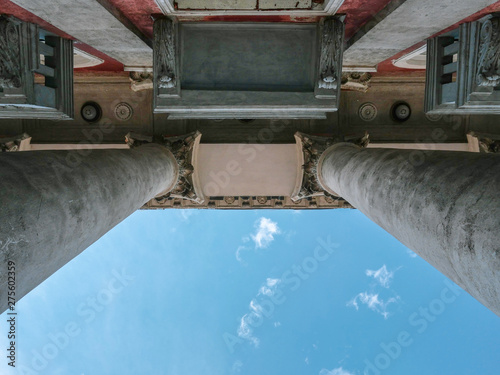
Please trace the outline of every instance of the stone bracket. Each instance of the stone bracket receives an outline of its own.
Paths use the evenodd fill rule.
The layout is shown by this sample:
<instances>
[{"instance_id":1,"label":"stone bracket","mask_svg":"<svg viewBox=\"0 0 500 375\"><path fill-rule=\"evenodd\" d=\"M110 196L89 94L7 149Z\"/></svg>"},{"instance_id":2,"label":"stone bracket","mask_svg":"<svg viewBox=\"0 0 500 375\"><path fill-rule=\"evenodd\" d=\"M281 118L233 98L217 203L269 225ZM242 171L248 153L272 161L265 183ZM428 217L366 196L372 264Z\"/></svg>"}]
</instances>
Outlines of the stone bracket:
<instances>
[{"instance_id":1,"label":"stone bracket","mask_svg":"<svg viewBox=\"0 0 500 375\"><path fill-rule=\"evenodd\" d=\"M329 17L321 21L319 34L320 42L320 47L319 68L314 93L316 98L338 98L340 94L340 90L342 75L342 64L344 33L344 24L342 20L337 17Z\"/></svg>"},{"instance_id":2,"label":"stone bracket","mask_svg":"<svg viewBox=\"0 0 500 375\"><path fill-rule=\"evenodd\" d=\"M479 39L480 40L478 58L476 78L476 84L480 87L496 87L500 86L500 16L496 15L482 24Z\"/></svg>"},{"instance_id":3,"label":"stone bracket","mask_svg":"<svg viewBox=\"0 0 500 375\"><path fill-rule=\"evenodd\" d=\"M154 81L155 95L168 97L172 96L176 97L180 96L180 76L178 45L178 26L176 21L169 18L159 18L154 23Z\"/></svg>"}]
</instances>

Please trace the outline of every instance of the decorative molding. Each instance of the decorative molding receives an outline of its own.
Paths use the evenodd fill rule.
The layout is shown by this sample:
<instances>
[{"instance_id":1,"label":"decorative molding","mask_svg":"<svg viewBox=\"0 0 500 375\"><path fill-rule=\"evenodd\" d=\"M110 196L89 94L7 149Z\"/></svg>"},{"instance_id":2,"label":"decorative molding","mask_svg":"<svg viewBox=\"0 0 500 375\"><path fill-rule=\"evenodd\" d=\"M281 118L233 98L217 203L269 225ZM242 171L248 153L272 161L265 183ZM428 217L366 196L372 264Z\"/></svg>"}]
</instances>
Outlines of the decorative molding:
<instances>
[{"instance_id":1,"label":"decorative molding","mask_svg":"<svg viewBox=\"0 0 500 375\"><path fill-rule=\"evenodd\" d=\"M271 15L287 15L293 17L303 17L328 16L335 15L344 2L344 0L325 0L323 9L316 8L309 10L286 10L281 9L277 10L272 9L266 10L262 10L258 9L252 10L223 9L219 10L178 10L175 8L173 0L155 0L156 3L163 13L163 14L167 15L183 17L194 17L217 16L233 16L238 15L242 16Z\"/></svg>"},{"instance_id":2,"label":"decorative molding","mask_svg":"<svg viewBox=\"0 0 500 375\"><path fill-rule=\"evenodd\" d=\"M170 190L167 194L154 198L159 202L172 198L186 199L199 204L203 203L204 199L203 195L197 187L193 180L194 167L197 151L201 136L201 132L197 131L186 135L173 137L164 137L161 140L155 139L151 136L144 135L132 132L128 133L125 137L125 142L132 148L138 147L144 144L155 142L169 149L178 163L179 171L178 179L172 190Z\"/></svg>"},{"instance_id":3,"label":"decorative molding","mask_svg":"<svg viewBox=\"0 0 500 375\"><path fill-rule=\"evenodd\" d=\"M350 66L343 65L342 67L342 71L347 73L354 72L375 73L378 71L377 66L360 66L348 65Z\"/></svg>"},{"instance_id":4,"label":"decorative molding","mask_svg":"<svg viewBox=\"0 0 500 375\"><path fill-rule=\"evenodd\" d=\"M372 77L371 73L351 72L349 73L347 72L342 73L342 78L341 82L342 84L341 89L344 90L367 92L369 88Z\"/></svg>"},{"instance_id":5,"label":"decorative molding","mask_svg":"<svg viewBox=\"0 0 500 375\"><path fill-rule=\"evenodd\" d=\"M168 94L172 92L176 92L179 87L177 55L176 34L176 25L174 21L168 18L162 18L156 20L154 24L154 73L155 83L159 94Z\"/></svg>"},{"instance_id":6,"label":"decorative molding","mask_svg":"<svg viewBox=\"0 0 500 375\"><path fill-rule=\"evenodd\" d=\"M342 65L343 41L344 37L344 23L338 18L331 17L323 20L320 25L320 47L319 68L317 82L315 89L315 93L316 97L337 97L341 86Z\"/></svg>"},{"instance_id":7,"label":"decorative molding","mask_svg":"<svg viewBox=\"0 0 500 375\"><path fill-rule=\"evenodd\" d=\"M165 15L169 15L175 12L175 9L173 5L170 0L155 0L156 3L160 9Z\"/></svg>"},{"instance_id":8,"label":"decorative molding","mask_svg":"<svg viewBox=\"0 0 500 375\"><path fill-rule=\"evenodd\" d=\"M293 201L289 196L268 196L264 197L248 196L239 197L231 196L218 196L216 197L207 197L203 203L199 204L189 200L179 198L169 197L161 200L153 199L146 203L141 209L161 209L176 208L185 209L189 208L202 209L276 209L291 209L295 210L310 209L318 209L355 208L343 199L330 196L318 196L301 199Z\"/></svg>"},{"instance_id":9,"label":"decorative molding","mask_svg":"<svg viewBox=\"0 0 500 375\"><path fill-rule=\"evenodd\" d=\"M325 12L331 15L333 15L337 13L337 12L343 4L344 2L344 0L325 0L325 3L324 8Z\"/></svg>"},{"instance_id":10,"label":"decorative molding","mask_svg":"<svg viewBox=\"0 0 500 375\"><path fill-rule=\"evenodd\" d=\"M427 44L424 45L401 57L392 61L392 64L397 67L407 69L413 69L426 70L426 64Z\"/></svg>"},{"instance_id":11,"label":"decorative molding","mask_svg":"<svg viewBox=\"0 0 500 375\"><path fill-rule=\"evenodd\" d=\"M22 84L21 57L19 28L17 24L7 17L2 15L0 18L0 89L16 88L20 88Z\"/></svg>"},{"instance_id":12,"label":"decorative molding","mask_svg":"<svg viewBox=\"0 0 500 375\"><path fill-rule=\"evenodd\" d=\"M104 60L93 55L89 53L75 47L73 48L74 58L74 69L83 68L93 67L101 64L104 63Z\"/></svg>"},{"instance_id":13,"label":"decorative molding","mask_svg":"<svg viewBox=\"0 0 500 375\"><path fill-rule=\"evenodd\" d=\"M487 87L496 87L500 86L500 17L495 17L485 21L481 27L478 59L477 68L476 82L478 86Z\"/></svg>"},{"instance_id":14,"label":"decorative molding","mask_svg":"<svg viewBox=\"0 0 500 375\"><path fill-rule=\"evenodd\" d=\"M323 153L331 146L342 141L333 138L316 136L312 136L296 131L295 136L297 146L302 152L303 157L298 159L302 161L302 175L297 184L291 197L292 201L313 197L322 196L328 197L332 199L338 199L322 188L318 178L318 164ZM363 137L355 137L343 140L343 142L349 142L357 145L361 147L367 147L369 140L369 136L366 132Z\"/></svg>"}]
</instances>

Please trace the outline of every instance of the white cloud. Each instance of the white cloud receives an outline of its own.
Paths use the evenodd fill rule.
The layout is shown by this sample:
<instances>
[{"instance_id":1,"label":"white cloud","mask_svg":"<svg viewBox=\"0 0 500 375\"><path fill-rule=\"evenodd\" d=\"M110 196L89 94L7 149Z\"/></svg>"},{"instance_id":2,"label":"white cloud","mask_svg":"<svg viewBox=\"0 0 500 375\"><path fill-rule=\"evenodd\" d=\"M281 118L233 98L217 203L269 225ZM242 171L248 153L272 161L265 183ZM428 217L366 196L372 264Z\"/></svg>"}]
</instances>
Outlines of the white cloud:
<instances>
[{"instance_id":1,"label":"white cloud","mask_svg":"<svg viewBox=\"0 0 500 375\"><path fill-rule=\"evenodd\" d=\"M347 303L347 306L352 306L359 310L358 299L362 304L366 304L369 309L376 312L381 314L386 320L390 314L387 310L388 305L392 303L396 303L399 297L395 298L391 298L384 302L384 300L380 299L378 294L374 294L363 292L355 296L352 300Z\"/></svg>"},{"instance_id":2,"label":"white cloud","mask_svg":"<svg viewBox=\"0 0 500 375\"><path fill-rule=\"evenodd\" d=\"M262 308L255 300L251 300L250 305L250 310L252 310L257 316L261 316L262 312Z\"/></svg>"},{"instance_id":3,"label":"white cloud","mask_svg":"<svg viewBox=\"0 0 500 375\"><path fill-rule=\"evenodd\" d=\"M305 363L308 364L309 364L309 359L307 356L305 359Z\"/></svg>"},{"instance_id":4,"label":"white cloud","mask_svg":"<svg viewBox=\"0 0 500 375\"><path fill-rule=\"evenodd\" d=\"M255 347L259 347L259 340L257 337L253 336L253 331L250 327L249 320L250 319L249 314L245 314L241 319L239 328L237 329L238 336L244 339L248 340L253 343Z\"/></svg>"},{"instance_id":5,"label":"white cloud","mask_svg":"<svg viewBox=\"0 0 500 375\"><path fill-rule=\"evenodd\" d=\"M281 322L277 321L278 322L274 322L274 327L278 327L281 326Z\"/></svg>"},{"instance_id":6,"label":"white cloud","mask_svg":"<svg viewBox=\"0 0 500 375\"><path fill-rule=\"evenodd\" d=\"M236 258L239 262L243 262L243 261L241 257L241 252L245 250L251 250L244 246L238 246L237 250L236 251Z\"/></svg>"},{"instance_id":7,"label":"white cloud","mask_svg":"<svg viewBox=\"0 0 500 375\"><path fill-rule=\"evenodd\" d=\"M276 222L274 222L270 219L263 217L261 217L258 222L257 228L257 232L251 235L252 240L255 242L255 248L264 248L268 247L270 243L274 240L274 235L280 234L279 228Z\"/></svg>"},{"instance_id":8,"label":"white cloud","mask_svg":"<svg viewBox=\"0 0 500 375\"><path fill-rule=\"evenodd\" d=\"M354 373L348 371L343 369L342 367L338 367L340 368L332 369L333 370L322 369L319 373L319 375L354 375Z\"/></svg>"},{"instance_id":9,"label":"white cloud","mask_svg":"<svg viewBox=\"0 0 500 375\"><path fill-rule=\"evenodd\" d=\"M266 284L262 286L259 290L258 295L261 295L272 296L276 293L277 286L281 281L281 279L277 279L267 278L266 283Z\"/></svg>"},{"instance_id":10,"label":"white cloud","mask_svg":"<svg viewBox=\"0 0 500 375\"><path fill-rule=\"evenodd\" d=\"M381 267L381 268L375 271L373 270L366 270L366 275L372 277L377 280L380 284L382 286L386 288L388 288L394 276L394 272L390 271L388 271L385 264Z\"/></svg>"}]
</instances>

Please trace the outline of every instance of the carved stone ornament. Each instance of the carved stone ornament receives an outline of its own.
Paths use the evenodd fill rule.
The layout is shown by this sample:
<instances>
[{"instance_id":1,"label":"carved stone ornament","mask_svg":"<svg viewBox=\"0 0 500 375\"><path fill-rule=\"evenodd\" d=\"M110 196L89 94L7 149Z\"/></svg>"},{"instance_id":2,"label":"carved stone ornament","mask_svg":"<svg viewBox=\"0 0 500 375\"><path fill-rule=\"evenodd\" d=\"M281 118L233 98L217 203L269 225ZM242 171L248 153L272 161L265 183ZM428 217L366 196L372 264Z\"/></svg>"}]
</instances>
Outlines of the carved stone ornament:
<instances>
[{"instance_id":1,"label":"carved stone ornament","mask_svg":"<svg viewBox=\"0 0 500 375\"><path fill-rule=\"evenodd\" d=\"M479 86L488 87L496 87L500 86L500 17L495 17L484 22L481 28L479 50L479 56L476 81Z\"/></svg>"},{"instance_id":2,"label":"carved stone ornament","mask_svg":"<svg viewBox=\"0 0 500 375\"><path fill-rule=\"evenodd\" d=\"M311 136L300 132L296 132L295 136L297 143L301 146L303 155L302 176L300 188L296 190L291 197L292 201L297 201L301 199L318 196L332 197L329 193L322 189L318 179L318 165L321 155L332 145L342 141L327 137ZM356 144L361 147L366 147L369 142L369 137L367 133L361 137L343 140L345 142L350 142Z\"/></svg>"},{"instance_id":3,"label":"carved stone ornament","mask_svg":"<svg viewBox=\"0 0 500 375\"><path fill-rule=\"evenodd\" d=\"M488 134L480 134L472 131L468 134L476 138L479 146L479 152L488 153L500 153L500 140L498 135Z\"/></svg>"},{"instance_id":4,"label":"carved stone ornament","mask_svg":"<svg viewBox=\"0 0 500 375\"><path fill-rule=\"evenodd\" d=\"M23 134L15 137L5 138L0 138L0 152L10 152L23 151L23 145L27 143L28 145L31 138L27 133L23 133Z\"/></svg>"},{"instance_id":5,"label":"carved stone ornament","mask_svg":"<svg viewBox=\"0 0 500 375\"><path fill-rule=\"evenodd\" d=\"M4 16L0 16L0 88L18 88L22 86L21 77L20 50L20 39L18 26L10 19Z\"/></svg>"},{"instance_id":6,"label":"carved stone ornament","mask_svg":"<svg viewBox=\"0 0 500 375\"><path fill-rule=\"evenodd\" d=\"M359 117L364 121L368 121L366 122L372 121L376 118L378 111L377 107L372 103L365 103L360 106L358 113Z\"/></svg>"},{"instance_id":7,"label":"carved stone ornament","mask_svg":"<svg viewBox=\"0 0 500 375\"><path fill-rule=\"evenodd\" d=\"M204 199L196 193L193 183L193 175L194 169L193 164L194 147L198 144L201 137L201 133L197 131L186 135L174 137L165 137L156 143L161 144L166 147L171 151L177 162L179 167L179 175L177 183L170 192L160 197L155 198L158 202L170 198L178 198L190 200L199 204L203 203ZM126 135L126 142L131 148L140 146L140 145L153 142L153 137L132 133Z\"/></svg>"},{"instance_id":8,"label":"carved stone ornament","mask_svg":"<svg viewBox=\"0 0 500 375\"><path fill-rule=\"evenodd\" d=\"M130 72L129 78L131 83L131 89L135 92L153 89L153 73L149 72L140 72L132 71L134 72Z\"/></svg>"},{"instance_id":9,"label":"carved stone ornament","mask_svg":"<svg viewBox=\"0 0 500 375\"><path fill-rule=\"evenodd\" d=\"M127 103L123 102L121 102L115 106L115 117L121 121L126 121L131 119L133 115L133 109L131 105Z\"/></svg>"},{"instance_id":10,"label":"carved stone ornament","mask_svg":"<svg viewBox=\"0 0 500 375\"><path fill-rule=\"evenodd\" d=\"M175 29L175 25L173 21L169 19L160 19L155 22L154 28L155 38L154 47L156 55L155 68L156 79L157 79L159 89L170 89L177 86L176 67Z\"/></svg>"},{"instance_id":11,"label":"carved stone ornament","mask_svg":"<svg viewBox=\"0 0 500 375\"><path fill-rule=\"evenodd\" d=\"M341 77L341 73L338 68L340 58L342 51L343 45L342 41L343 37L343 26L342 22L334 18L327 18L321 26L321 40L320 63L318 85L319 88L331 90L337 90Z\"/></svg>"},{"instance_id":12,"label":"carved stone ornament","mask_svg":"<svg viewBox=\"0 0 500 375\"><path fill-rule=\"evenodd\" d=\"M369 84L373 75L369 73L346 72L342 74L341 87L342 90L346 90L363 92L367 92L370 86Z\"/></svg>"},{"instance_id":13,"label":"carved stone ornament","mask_svg":"<svg viewBox=\"0 0 500 375\"><path fill-rule=\"evenodd\" d=\"M235 197L233 196L226 196L224 199L227 204L233 204L235 201Z\"/></svg>"}]
</instances>

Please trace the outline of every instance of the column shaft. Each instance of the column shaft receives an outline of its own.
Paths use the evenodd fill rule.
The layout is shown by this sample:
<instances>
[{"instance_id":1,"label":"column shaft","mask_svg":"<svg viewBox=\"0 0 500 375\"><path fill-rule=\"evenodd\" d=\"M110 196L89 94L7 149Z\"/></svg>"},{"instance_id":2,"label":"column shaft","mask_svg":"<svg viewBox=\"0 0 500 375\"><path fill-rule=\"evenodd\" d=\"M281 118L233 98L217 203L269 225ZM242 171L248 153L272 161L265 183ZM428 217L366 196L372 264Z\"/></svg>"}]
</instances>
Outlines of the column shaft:
<instances>
[{"instance_id":1,"label":"column shaft","mask_svg":"<svg viewBox=\"0 0 500 375\"><path fill-rule=\"evenodd\" d=\"M362 149L350 144L341 143L332 146L322 155L318 169L318 176L321 184L328 191L340 195L379 225L459 285L496 314L500 314L500 155L441 151L425 152L412 150Z\"/></svg>"},{"instance_id":2,"label":"column shaft","mask_svg":"<svg viewBox=\"0 0 500 375\"><path fill-rule=\"evenodd\" d=\"M167 148L153 143L129 150L36 151L32 152L0 153L0 263L0 313L7 309L7 263L14 260L16 269L16 296L18 300L93 243L117 224L158 194L169 191L177 182L178 168L176 160Z\"/></svg>"}]
</instances>

